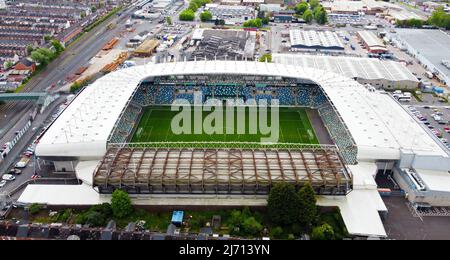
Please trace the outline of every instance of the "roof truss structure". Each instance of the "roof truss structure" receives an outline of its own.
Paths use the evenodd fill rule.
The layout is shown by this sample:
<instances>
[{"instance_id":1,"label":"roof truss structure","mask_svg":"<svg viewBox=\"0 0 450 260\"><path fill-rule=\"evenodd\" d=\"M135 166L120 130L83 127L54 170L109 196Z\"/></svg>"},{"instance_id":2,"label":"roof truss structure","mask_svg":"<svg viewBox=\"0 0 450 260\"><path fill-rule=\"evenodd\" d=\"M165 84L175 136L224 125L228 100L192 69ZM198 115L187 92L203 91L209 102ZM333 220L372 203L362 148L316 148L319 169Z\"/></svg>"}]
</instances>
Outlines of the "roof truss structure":
<instances>
[{"instance_id":1,"label":"roof truss structure","mask_svg":"<svg viewBox=\"0 0 450 260\"><path fill-rule=\"evenodd\" d=\"M226 149L172 148L118 147L110 147L96 171L94 177L94 186L98 187L101 193L110 193L119 188L136 194L267 194L276 182L289 182L299 187L307 183L311 183L317 194L328 195L345 195L352 190L352 175L344 165L343 161L336 148L276 149Z\"/></svg>"}]
</instances>

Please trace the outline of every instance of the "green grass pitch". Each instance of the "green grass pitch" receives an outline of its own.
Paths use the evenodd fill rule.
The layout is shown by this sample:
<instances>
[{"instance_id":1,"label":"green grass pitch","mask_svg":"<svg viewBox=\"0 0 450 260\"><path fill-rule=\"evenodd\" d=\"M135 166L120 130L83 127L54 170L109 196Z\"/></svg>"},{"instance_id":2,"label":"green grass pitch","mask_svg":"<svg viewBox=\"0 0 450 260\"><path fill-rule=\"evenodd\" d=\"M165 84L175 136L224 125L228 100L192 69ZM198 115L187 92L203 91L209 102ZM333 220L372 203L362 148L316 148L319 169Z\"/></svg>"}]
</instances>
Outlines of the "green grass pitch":
<instances>
[{"instance_id":1,"label":"green grass pitch","mask_svg":"<svg viewBox=\"0 0 450 260\"><path fill-rule=\"evenodd\" d=\"M212 135L204 134L199 135L195 134L189 134L175 135L171 129L171 124L172 118L179 112L172 112L169 107L147 107L144 112L131 140L132 143L159 142L242 142L260 142L261 138L268 136L262 135L258 130L258 134L246 134L242 135L236 134L225 134L221 135L217 134ZM305 109L301 108L280 108L280 129L279 143L315 144L319 144L318 140L312 126ZM248 113L245 114L247 130L248 128ZM211 112L203 112L203 118ZM237 116L235 116L235 127L236 125ZM270 120L270 112L268 117Z\"/></svg>"}]
</instances>

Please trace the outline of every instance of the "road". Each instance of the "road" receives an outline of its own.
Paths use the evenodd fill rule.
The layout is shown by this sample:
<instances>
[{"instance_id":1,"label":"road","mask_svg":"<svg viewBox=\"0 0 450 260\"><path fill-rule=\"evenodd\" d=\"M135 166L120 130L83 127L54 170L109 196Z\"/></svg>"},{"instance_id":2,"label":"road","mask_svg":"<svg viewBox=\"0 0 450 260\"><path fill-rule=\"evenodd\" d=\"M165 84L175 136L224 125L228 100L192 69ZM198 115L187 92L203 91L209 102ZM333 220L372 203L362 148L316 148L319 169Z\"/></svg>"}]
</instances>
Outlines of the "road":
<instances>
[{"instance_id":1,"label":"road","mask_svg":"<svg viewBox=\"0 0 450 260\"><path fill-rule=\"evenodd\" d=\"M125 10L120 17L114 16L109 19L99 26L82 36L80 40L72 46L68 47L65 52L48 66L43 72L31 79L23 90L24 92L39 91L44 91L50 86L60 81L64 81L66 77L73 74L82 66L88 63L91 58L98 53L105 44L117 35L119 31L124 29L124 21L129 18L132 13L132 9L130 8ZM9 130L10 123L14 117L20 117L27 113L30 106L31 102L11 102L0 107L0 133ZM119 26L112 30L107 30L106 27L110 22L116 22Z\"/></svg>"},{"instance_id":2,"label":"road","mask_svg":"<svg viewBox=\"0 0 450 260\"><path fill-rule=\"evenodd\" d=\"M63 54L55 60L43 71L37 76L30 80L23 90L24 92L39 91L45 91L50 85L55 84L59 81L64 81L66 77L75 73L80 67L84 65L101 50L104 45L125 29L125 22L131 15L134 9L129 7L125 9L120 17L113 16L103 23L84 35L80 40L73 45L67 48ZM34 103L30 101L26 102L10 102L0 107L0 127L1 141L8 140L14 138L15 131L20 130L28 119L28 115L35 109ZM42 114L38 115L30 128L12 150L6 159L0 166L0 175L6 173L34 139L42 127L49 123L49 119L57 108L60 103L64 102L64 98L62 97L56 101ZM25 181L30 179L34 171L30 162L30 166L26 169L22 175L17 176L17 180L6 185L0 192L11 191ZM114 21L118 26L111 30L107 30L105 26Z\"/></svg>"}]
</instances>

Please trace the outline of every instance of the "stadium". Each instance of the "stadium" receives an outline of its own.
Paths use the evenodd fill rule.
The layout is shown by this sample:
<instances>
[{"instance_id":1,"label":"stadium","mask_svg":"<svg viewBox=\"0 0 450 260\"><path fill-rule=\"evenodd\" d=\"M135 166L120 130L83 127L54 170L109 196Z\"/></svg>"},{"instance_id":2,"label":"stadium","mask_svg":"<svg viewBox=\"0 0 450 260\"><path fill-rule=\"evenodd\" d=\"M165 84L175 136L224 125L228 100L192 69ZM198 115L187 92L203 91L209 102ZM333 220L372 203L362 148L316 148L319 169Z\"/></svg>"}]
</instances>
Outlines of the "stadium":
<instances>
[{"instance_id":1,"label":"stadium","mask_svg":"<svg viewBox=\"0 0 450 260\"><path fill-rule=\"evenodd\" d=\"M318 69L282 64L239 61L193 61L139 66L113 72L101 78L81 92L46 132L37 146L36 156L47 165L51 165L55 173L72 172L82 181L82 185L29 185L19 199L20 203L41 203L51 205L91 205L108 201L110 194L118 188L128 191L136 205L213 206L263 206L272 185L278 182L290 182L299 187L310 182L318 196L319 205L339 207L350 235L387 236L379 214L388 212L378 192L374 177L380 172L395 171L399 169L426 169L446 172L450 163L448 152L395 100L389 95L358 83L354 80L338 74ZM248 104L257 104L262 100L278 100L280 105L280 138L278 143L259 143L262 133L243 135L175 135L170 132L170 120L174 115L169 106L177 99L187 100L191 104L215 99L225 103L231 99L243 100ZM247 113L246 126L252 117Z\"/></svg>"}]
</instances>

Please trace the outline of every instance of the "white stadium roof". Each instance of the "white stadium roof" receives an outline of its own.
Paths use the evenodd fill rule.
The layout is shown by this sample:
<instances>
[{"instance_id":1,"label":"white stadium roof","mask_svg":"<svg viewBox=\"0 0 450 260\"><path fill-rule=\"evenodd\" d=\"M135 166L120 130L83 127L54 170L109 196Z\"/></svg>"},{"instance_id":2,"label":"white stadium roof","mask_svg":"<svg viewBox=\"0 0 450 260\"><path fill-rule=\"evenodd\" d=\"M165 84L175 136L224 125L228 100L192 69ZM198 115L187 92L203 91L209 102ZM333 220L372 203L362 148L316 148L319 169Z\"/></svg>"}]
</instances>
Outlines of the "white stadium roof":
<instances>
[{"instance_id":1,"label":"white stadium roof","mask_svg":"<svg viewBox=\"0 0 450 260\"><path fill-rule=\"evenodd\" d=\"M415 76L401 63L392 61L382 61L378 59L340 56L324 56L314 55L292 54L272 54L272 58L273 62L291 65L314 68L328 71L345 76L349 78L359 78L371 80L378 80L383 79L391 81L409 81L418 83L419 82Z\"/></svg>"},{"instance_id":2,"label":"white stadium roof","mask_svg":"<svg viewBox=\"0 0 450 260\"><path fill-rule=\"evenodd\" d=\"M447 152L443 150L436 140L399 104L389 95L378 92L371 92L363 87L353 88L338 86L324 86L325 91L339 112L352 135L358 147L358 159L363 160L399 160L402 152L408 151L419 155L448 156Z\"/></svg>"},{"instance_id":3,"label":"white stadium roof","mask_svg":"<svg viewBox=\"0 0 450 260\"><path fill-rule=\"evenodd\" d=\"M343 118L355 140L359 150L359 159L399 159L401 150L406 150L416 152L422 155L438 155L447 156L447 154L417 121L393 99L387 95L369 91L356 81L332 72L307 67L286 65L282 64L239 61L198 61L194 62L168 63L164 64L150 64L143 66L138 66L110 73L86 88L69 106L48 130L41 140L36 151L38 156L82 157L86 159L103 157L106 151L107 140L116 122L136 88L143 79L153 76L198 74L231 74L242 75L246 74L291 77L295 75L300 78L314 81L323 88Z\"/></svg>"}]
</instances>

